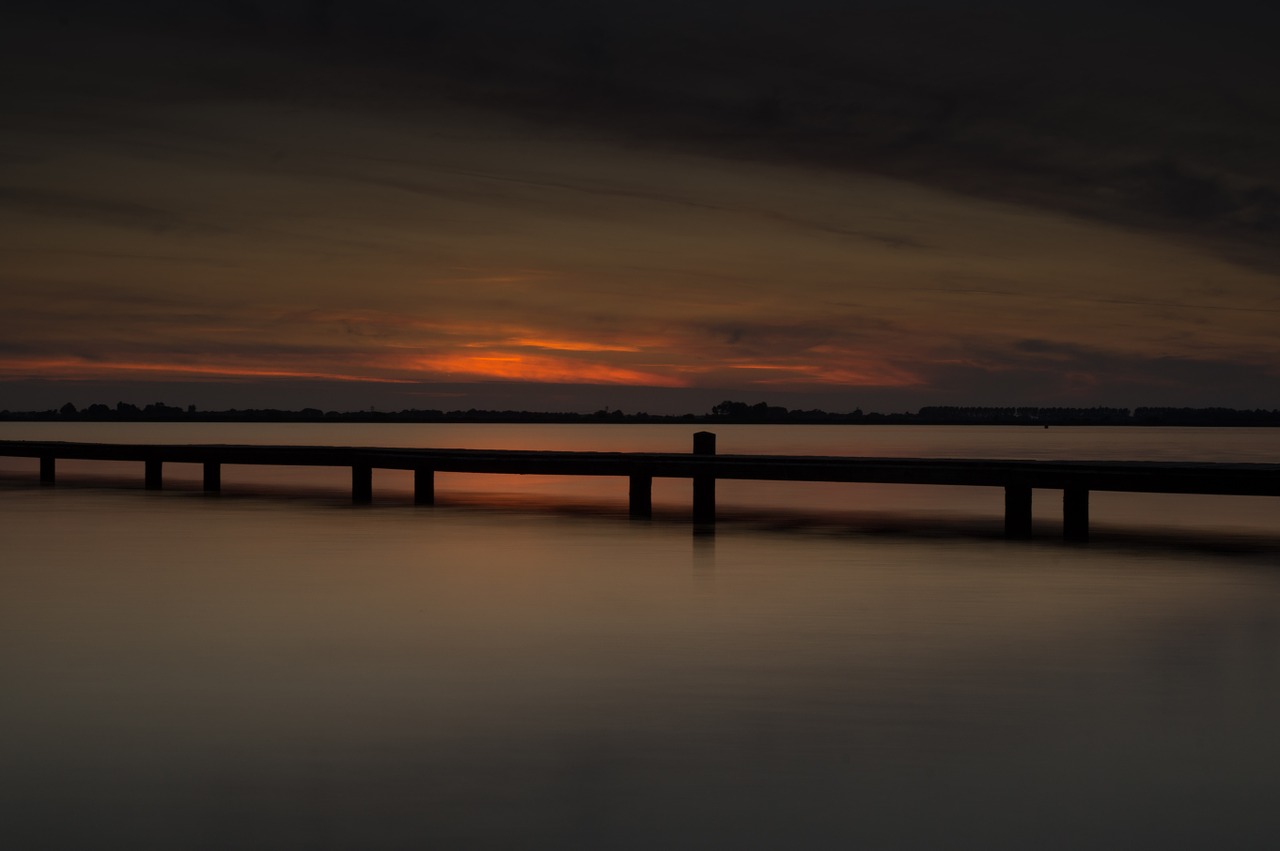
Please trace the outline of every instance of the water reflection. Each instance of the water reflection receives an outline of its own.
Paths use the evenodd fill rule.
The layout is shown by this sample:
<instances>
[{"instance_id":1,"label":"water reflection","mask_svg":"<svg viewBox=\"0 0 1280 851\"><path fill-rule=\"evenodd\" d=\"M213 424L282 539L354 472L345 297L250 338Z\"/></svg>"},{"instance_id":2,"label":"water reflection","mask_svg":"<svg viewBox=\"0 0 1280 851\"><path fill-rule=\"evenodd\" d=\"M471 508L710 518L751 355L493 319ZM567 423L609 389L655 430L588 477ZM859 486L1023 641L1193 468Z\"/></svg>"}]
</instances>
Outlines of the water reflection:
<instances>
[{"instance_id":1,"label":"water reflection","mask_svg":"<svg viewBox=\"0 0 1280 851\"><path fill-rule=\"evenodd\" d=\"M0 568L0 673L8 687L0 712L0 816L15 847L244 848L810 848L1271 847L1280 837L1273 766L1280 755L1280 575L1266 561L1103 546L1079 550L1045 542L1012 545L972 536L846 533L814 526L763 532L745 521L721 524L714 537L690 535L691 524L461 506L349 508L346 503L65 489L0 488L0 532L8 554Z\"/></svg>"}]
</instances>

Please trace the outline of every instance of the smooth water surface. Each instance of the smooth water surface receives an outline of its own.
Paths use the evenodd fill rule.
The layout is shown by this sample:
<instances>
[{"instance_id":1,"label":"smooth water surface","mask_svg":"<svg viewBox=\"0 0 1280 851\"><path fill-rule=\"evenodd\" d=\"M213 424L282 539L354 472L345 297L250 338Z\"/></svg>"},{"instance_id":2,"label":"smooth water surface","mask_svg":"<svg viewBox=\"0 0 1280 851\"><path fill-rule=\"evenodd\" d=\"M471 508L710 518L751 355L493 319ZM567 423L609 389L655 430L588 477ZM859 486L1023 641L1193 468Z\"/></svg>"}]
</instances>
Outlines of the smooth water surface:
<instances>
[{"instance_id":1,"label":"smooth water surface","mask_svg":"<svg viewBox=\"0 0 1280 851\"><path fill-rule=\"evenodd\" d=\"M1275 548L1240 546L1237 526L1201 523L1201 538L1113 536L1085 547L1062 545L1053 534L1008 543L912 505L875 509L913 522L874 530L854 522L807 522L830 492L772 499L796 522L768 523L747 511L706 536L681 519L632 522L620 514L561 510L610 493L600 490L478 490L427 509L408 505L399 479L380 480L378 505L353 509L336 481L245 479L218 498L184 487L146 493L125 469L69 471L64 487L38 488L26 466L0 475L0 678L0 813L8 846L17 848L246 849L776 849L1275 848L1279 842L1280 574ZM644 437L669 446L578 446L678 450L692 429ZM933 428L887 439L907 448L933 432L937 452L954 454ZM1266 461L1268 433L1228 450ZM961 430L969 446L1014 445L1001 437ZM355 432L350 443L414 445L401 432L379 441ZM580 432L580 444L626 436L610 428ZM1158 525L1160 510L1137 504L1139 525ZM744 433L742 443L803 439L799 436ZM1255 531L1278 506L1255 499ZM779 451L729 447L738 437L721 429L720 451ZM884 498L880 491L856 489L843 500ZM228 433L176 439L242 442ZM497 445L500 429L472 445Z\"/></svg>"}]
</instances>

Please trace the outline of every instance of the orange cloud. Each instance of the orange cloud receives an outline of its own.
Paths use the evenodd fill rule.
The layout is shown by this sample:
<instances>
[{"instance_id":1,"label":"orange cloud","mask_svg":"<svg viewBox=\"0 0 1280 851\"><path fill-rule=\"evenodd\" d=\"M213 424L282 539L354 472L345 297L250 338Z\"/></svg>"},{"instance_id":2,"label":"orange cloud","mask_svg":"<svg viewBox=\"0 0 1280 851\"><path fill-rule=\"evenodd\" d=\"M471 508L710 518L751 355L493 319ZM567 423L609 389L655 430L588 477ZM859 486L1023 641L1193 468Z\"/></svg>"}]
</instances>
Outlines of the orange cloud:
<instances>
[{"instance_id":1,"label":"orange cloud","mask_svg":"<svg viewBox=\"0 0 1280 851\"><path fill-rule=\"evenodd\" d=\"M642 350L638 347L626 345L598 343L586 341L578 341L523 337L518 337L506 340L501 344L507 346L565 351L600 352L638 352Z\"/></svg>"},{"instance_id":2,"label":"orange cloud","mask_svg":"<svg viewBox=\"0 0 1280 851\"><path fill-rule=\"evenodd\" d=\"M167 345L192 329L183 325L143 342L133 339L99 348L94 358L57 354L0 361L0 376L93 379L115 376L223 381L282 378L359 382L406 383L488 380L662 387L839 385L873 387L903 387L924 384L918 376L894 365L893 353L883 347L834 344L804 345L813 335L766 334L755 346L726 342L697 325L652 326L648 323L617 340L613 324L584 321L575 326L570 315L558 316L546 324L528 320L515 322L356 309L272 310L267 319L231 340L224 339L215 356L204 359L185 346Z\"/></svg>"},{"instance_id":3,"label":"orange cloud","mask_svg":"<svg viewBox=\"0 0 1280 851\"><path fill-rule=\"evenodd\" d=\"M701 365L678 367L682 373L699 375L701 384L722 383L735 385L744 384L761 386L813 384L871 387L901 387L922 385L926 382L917 375L882 360L869 358L863 354L840 352L838 357L801 362L794 357L778 361L758 360L751 361L726 359L705 366Z\"/></svg>"},{"instance_id":4,"label":"orange cloud","mask_svg":"<svg viewBox=\"0 0 1280 851\"><path fill-rule=\"evenodd\" d=\"M451 376L461 375L479 378L545 382L680 387L688 385L682 379L653 372L646 372L613 365L551 356L488 352L483 354L446 354L415 359L411 365L419 370L441 373Z\"/></svg>"},{"instance_id":5,"label":"orange cloud","mask_svg":"<svg viewBox=\"0 0 1280 851\"><path fill-rule=\"evenodd\" d=\"M381 383L409 383L411 379L404 379L295 369L250 367L228 364L200 364L127 362L117 361L93 361L71 358L34 359L0 362L0 375L19 377L43 377L57 379L97 378L118 373L147 373L159 377L171 375L188 377L199 376L228 379L247 378L298 378Z\"/></svg>"},{"instance_id":6,"label":"orange cloud","mask_svg":"<svg viewBox=\"0 0 1280 851\"><path fill-rule=\"evenodd\" d=\"M863 386L910 386L922 383L920 378L884 363L865 363L854 366L845 364L837 365L815 364L761 364L727 364L724 368L732 370L756 370L782 374L751 379L751 383L765 385L803 382L812 383Z\"/></svg>"},{"instance_id":7,"label":"orange cloud","mask_svg":"<svg viewBox=\"0 0 1280 851\"><path fill-rule=\"evenodd\" d=\"M92 360L68 357L0 361L0 375L14 377L43 377L57 379L98 378L121 374L230 380L260 378L285 378L387 383L411 383L424 380L454 380L459 378L539 382L674 387L723 382L764 386L794 384L826 384L866 386L910 386L922 383L918 377L884 363L874 362L829 364L762 361L700 365L672 363L641 368L570 357L489 349L484 351L448 351L432 355L376 354L353 361L351 352L312 356L308 367L279 363L269 367L237 362L186 363L165 360L161 354L154 363L140 360ZM599 347L583 344L563 351L584 353L633 351L630 347ZM343 358L344 368L316 368L316 360Z\"/></svg>"}]
</instances>

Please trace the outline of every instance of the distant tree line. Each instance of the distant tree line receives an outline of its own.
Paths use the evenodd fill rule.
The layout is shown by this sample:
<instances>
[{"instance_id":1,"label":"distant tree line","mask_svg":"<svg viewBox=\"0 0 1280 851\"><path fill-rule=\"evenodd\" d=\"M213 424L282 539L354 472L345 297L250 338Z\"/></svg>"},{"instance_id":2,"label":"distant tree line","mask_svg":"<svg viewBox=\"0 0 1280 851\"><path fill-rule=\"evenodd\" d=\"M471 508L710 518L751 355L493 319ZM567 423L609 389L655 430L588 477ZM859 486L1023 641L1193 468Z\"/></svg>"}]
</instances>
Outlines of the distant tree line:
<instances>
[{"instance_id":1,"label":"distant tree line","mask_svg":"<svg viewBox=\"0 0 1280 851\"><path fill-rule=\"evenodd\" d=\"M1083 408L1061 407L979 407L933 406L920 409L916 416L919 422L937 422L954 423L977 422L994 424L1129 424L1131 419L1130 409L1124 408L1100 407Z\"/></svg>"},{"instance_id":2,"label":"distant tree line","mask_svg":"<svg viewBox=\"0 0 1280 851\"><path fill-rule=\"evenodd\" d=\"M1194 426L1280 426L1280 410L1251 409L1245 410L1221 407L1198 408L1154 407L1140 407L1135 409L1107 407L1074 408L1070 407L979 407L934 406L921 408L913 418L915 422L957 424L971 423L994 424Z\"/></svg>"},{"instance_id":3,"label":"distant tree line","mask_svg":"<svg viewBox=\"0 0 1280 851\"><path fill-rule=\"evenodd\" d=\"M1280 410L1244 410L1220 407L1200 408L1151 407L1125 408L927 406L914 413L865 413L860 409L845 413L792 409L760 402L753 404L728 400L715 405L708 414L662 415L604 409L589 413L519 411L407 409L399 411L324 411L313 407L299 410L261 409L202 411L193 406L177 407L158 402L143 407L119 401L114 407L96 403L80 410L70 402L55 410L17 412L0 411L0 421L175 422L383 422L414 423L447 422L496 423L776 423L801 424L1008 425L1280 426Z\"/></svg>"}]
</instances>

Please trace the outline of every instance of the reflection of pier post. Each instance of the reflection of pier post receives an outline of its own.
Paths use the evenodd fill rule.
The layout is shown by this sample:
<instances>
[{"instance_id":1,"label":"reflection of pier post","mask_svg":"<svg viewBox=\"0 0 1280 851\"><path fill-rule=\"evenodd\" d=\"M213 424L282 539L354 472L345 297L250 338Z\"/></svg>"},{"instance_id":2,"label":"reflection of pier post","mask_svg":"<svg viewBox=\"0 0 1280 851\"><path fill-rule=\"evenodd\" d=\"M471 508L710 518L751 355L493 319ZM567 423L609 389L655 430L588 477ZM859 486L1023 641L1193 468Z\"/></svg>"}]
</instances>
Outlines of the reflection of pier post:
<instances>
[{"instance_id":1,"label":"reflection of pier post","mask_svg":"<svg viewBox=\"0 0 1280 851\"><path fill-rule=\"evenodd\" d=\"M699 523L714 523L715 517L716 482L713 474L704 473L693 476L693 520ZM716 435L710 432L703 431L693 434L693 455L716 455Z\"/></svg>"},{"instance_id":2,"label":"reflection of pier post","mask_svg":"<svg viewBox=\"0 0 1280 851\"><path fill-rule=\"evenodd\" d=\"M1007 485L1005 489L1005 535L1009 538L1025 538L1030 537L1032 528L1032 488L1024 485Z\"/></svg>"},{"instance_id":3,"label":"reflection of pier post","mask_svg":"<svg viewBox=\"0 0 1280 851\"><path fill-rule=\"evenodd\" d=\"M434 470L430 468L414 468L414 502L418 505L433 505L435 501L434 476Z\"/></svg>"},{"instance_id":4,"label":"reflection of pier post","mask_svg":"<svg viewBox=\"0 0 1280 851\"><path fill-rule=\"evenodd\" d=\"M42 485L53 485L55 481L56 459L52 456L42 456L40 459L40 481Z\"/></svg>"},{"instance_id":5,"label":"reflection of pier post","mask_svg":"<svg viewBox=\"0 0 1280 851\"><path fill-rule=\"evenodd\" d=\"M629 513L632 518L643 519L648 519L652 517L652 476L634 474L629 477Z\"/></svg>"},{"instance_id":6,"label":"reflection of pier post","mask_svg":"<svg viewBox=\"0 0 1280 851\"><path fill-rule=\"evenodd\" d=\"M1089 492L1086 487L1076 486L1068 486L1063 489L1063 535L1065 540L1081 542L1087 541L1089 536Z\"/></svg>"},{"instance_id":7,"label":"reflection of pier post","mask_svg":"<svg viewBox=\"0 0 1280 851\"><path fill-rule=\"evenodd\" d=\"M367 504L372 502L372 467L367 464L352 464L352 503L357 504Z\"/></svg>"},{"instance_id":8,"label":"reflection of pier post","mask_svg":"<svg viewBox=\"0 0 1280 851\"><path fill-rule=\"evenodd\" d=\"M220 471L221 465L216 462L205 462L203 465L203 491L210 493L216 493L221 491L221 475Z\"/></svg>"},{"instance_id":9,"label":"reflection of pier post","mask_svg":"<svg viewBox=\"0 0 1280 851\"><path fill-rule=\"evenodd\" d=\"M145 488L149 490L158 490L162 489L162 470L163 462L157 459L149 459L144 462L145 471L144 476Z\"/></svg>"}]
</instances>

